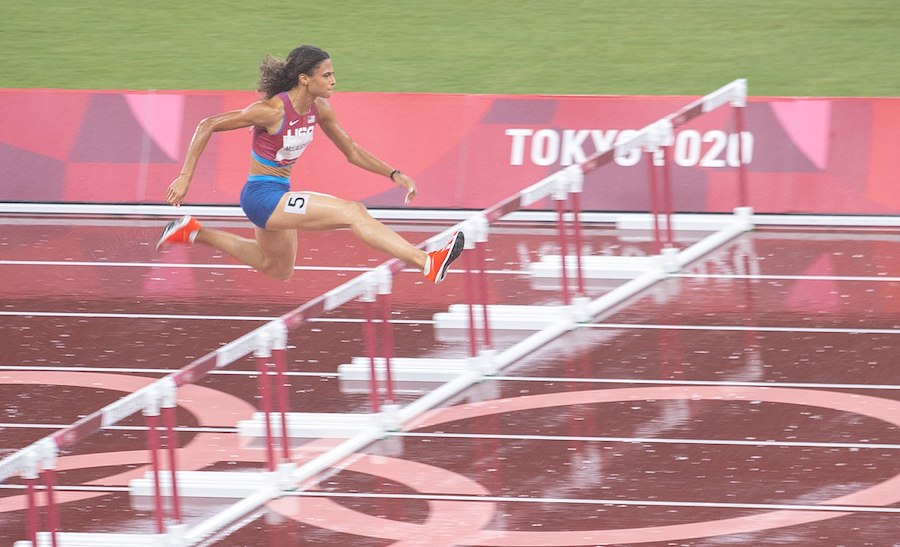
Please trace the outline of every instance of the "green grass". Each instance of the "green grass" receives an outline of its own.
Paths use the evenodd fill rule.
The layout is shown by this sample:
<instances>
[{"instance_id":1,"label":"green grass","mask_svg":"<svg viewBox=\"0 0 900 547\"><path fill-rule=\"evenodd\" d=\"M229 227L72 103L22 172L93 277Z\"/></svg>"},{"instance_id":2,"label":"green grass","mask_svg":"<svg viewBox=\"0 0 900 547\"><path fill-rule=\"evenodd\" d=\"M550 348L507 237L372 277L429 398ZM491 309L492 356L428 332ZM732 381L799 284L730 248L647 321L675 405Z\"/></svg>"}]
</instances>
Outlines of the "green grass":
<instances>
[{"instance_id":1,"label":"green grass","mask_svg":"<svg viewBox=\"0 0 900 547\"><path fill-rule=\"evenodd\" d=\"M259 62L267 52L283 58L296 44L311 43L327 49L335 60L339 89L402 92L581 94L702 94L735 78L747 77L752 95L819 96L900 96L900 8L895 0L606 0L459 0L451 2L412 0L336 0L328 3L235 1L201 1L47 0L40 2L9 0L0 10L0 87L30 87L110 89L253 89Z\"/></svg>"}]
</instances>

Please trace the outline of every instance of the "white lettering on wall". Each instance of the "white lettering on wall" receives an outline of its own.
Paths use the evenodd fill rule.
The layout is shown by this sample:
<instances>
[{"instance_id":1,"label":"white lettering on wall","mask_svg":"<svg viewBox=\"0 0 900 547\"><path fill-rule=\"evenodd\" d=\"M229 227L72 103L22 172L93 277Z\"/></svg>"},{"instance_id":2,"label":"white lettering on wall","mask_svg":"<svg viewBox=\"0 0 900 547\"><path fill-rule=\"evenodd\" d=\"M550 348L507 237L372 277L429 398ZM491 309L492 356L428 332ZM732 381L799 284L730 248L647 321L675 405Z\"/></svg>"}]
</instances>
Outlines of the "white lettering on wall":
<instances>
[{"instance_id":1,"label":"white lettering on wall","mask_svg":"<svg viewBox=\"0 0 900 547\"><path fill-rule=\"evenodd\" d=\"M632 137L637 132L633 130L543 129L510 128L505 130L505 135L510 137L510 165L516 166L528 163L541 166L559 165L564 166L582 163L592 154L610 150L614 145ZM752 163L754 138L751 132L730 133L720 130L710 130L703 132L692 129L686 129L676 133L672 156L676 165L684 167L697 166L711 168L738 167L740 157L743 164ZM616 157L614 163L624 167L634 166L640 162L643 154L639 148Z\"/></svg>"},{"instance_id":2,"label":"white lettering on wall","mask_svg":"<svg viewBox=\"0 0 900 547\"><path fill-rule=\"evenodd\" d=\"M507 129L505 133L508 136L512 137L510 163L512 165L522 165L524 162L524 146L526 137L527 137L533 134L533 130L527 129Z\"/></svg>"},{"instance_id":3,"label":"white lettering on wall","mask_svg":"<svg viewBox=\"0 0 900 547\"><path fill-rule=\"evenodd\" d=\"M545 166L556 164L559 157L560 145L560 138L559 134L556 130L548 129L542 129L535 132L532 138L531 155L532 162L538 165Z\"/></svg>"}]
</instances>

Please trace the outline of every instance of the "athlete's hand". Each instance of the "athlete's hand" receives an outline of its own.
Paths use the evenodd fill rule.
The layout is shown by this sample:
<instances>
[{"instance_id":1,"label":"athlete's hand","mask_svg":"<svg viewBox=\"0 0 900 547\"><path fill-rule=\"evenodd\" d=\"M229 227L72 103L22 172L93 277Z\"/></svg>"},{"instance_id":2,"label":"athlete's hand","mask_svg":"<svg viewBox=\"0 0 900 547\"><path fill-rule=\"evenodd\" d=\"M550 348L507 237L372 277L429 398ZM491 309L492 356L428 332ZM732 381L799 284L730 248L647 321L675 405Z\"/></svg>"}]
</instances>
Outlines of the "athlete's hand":
<instances>
[{"instance_id":1,"label":"athlete's hand","mask_svg":"<svg viewBox=\"0 0 900 547\"><path fill-rule=\"evenodd\" d=\"M412 178L403 173L399 173L395 178L395 183L401 187L406 189L405 204L410 204L417 194L416 183Z\"/></svg>"},{"instance_id":2,"label":"athlete's hand","mask_svg":"<svg viewBox=\"0 0 900 547\"><path fill-rule=\"evenodd\" d=\"M181 175L169 185L167 190L166 199L168 203L177 207L181 205L183 200L187 193L191 180L189 176L185 175Z\"/></svg>"}]
</instances>

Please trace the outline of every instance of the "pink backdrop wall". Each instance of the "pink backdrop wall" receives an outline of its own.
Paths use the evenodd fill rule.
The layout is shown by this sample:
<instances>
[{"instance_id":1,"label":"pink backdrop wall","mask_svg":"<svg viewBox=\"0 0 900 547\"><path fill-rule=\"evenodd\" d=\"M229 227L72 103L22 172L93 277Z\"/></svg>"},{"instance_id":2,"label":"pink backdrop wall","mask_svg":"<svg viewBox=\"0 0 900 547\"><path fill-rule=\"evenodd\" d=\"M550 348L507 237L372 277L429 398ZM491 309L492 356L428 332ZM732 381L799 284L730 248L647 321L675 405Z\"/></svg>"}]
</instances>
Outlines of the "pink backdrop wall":
<instances>
[{"instance_id":1,"label":"pink backdrop wall","mask_svg":"<svg viewBox=\"0 0 900 547\"><path fill-rule=\"evenodd\" d=\"M565 166L582 161L585 157L690 102L694 97L531 96L356 93L337 93L332 102L342 126L354 139L386 161L413 175L420 185L415 206L442 208L485 208ZM116 92L0 89L0 202L163 203L164 190L180 169L182 156L197 122L205 116L244 106L258 97L247 92ZM751 98L746 111L745 133L750 201L756 211L766 213L894 214L900 212L900 194L897 190L900 156L900 98L782 98ZM728 212L736 205L737 138L728 106L695 120L677 132L673 155L674 205L677 211ZM379 207L402 207L402 194L385 179L350 166L321 132L294 170L293 188L328 192ZM202 159L187 201L191 204L235 204L249 164L249 131L240 130L215 135ZM588 175L585 183L584 208L595 210L639 211L648 209L647 162L638 156L625 157Z\"/></svg>"}]
</instances>

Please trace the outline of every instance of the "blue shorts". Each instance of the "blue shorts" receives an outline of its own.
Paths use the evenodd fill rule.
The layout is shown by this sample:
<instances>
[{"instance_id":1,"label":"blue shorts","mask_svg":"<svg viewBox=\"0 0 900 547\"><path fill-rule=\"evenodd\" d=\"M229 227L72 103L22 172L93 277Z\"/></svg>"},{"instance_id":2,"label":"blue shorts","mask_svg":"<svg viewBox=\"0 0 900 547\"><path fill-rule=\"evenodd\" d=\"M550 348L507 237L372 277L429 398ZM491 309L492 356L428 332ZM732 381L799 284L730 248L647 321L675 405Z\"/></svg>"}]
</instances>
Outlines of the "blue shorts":
<instances>
[{"instance_id":1,"label":"blue shorts","mask_svg":"<svg viewBox=\"0 0 900 547\"><path fill-rule=\"evenodd\" d=\"M252 223L261 228L265 228L267 221L276 208L283 195L289 191L289 181L277 177L251 176L242 189L240 196L240 204L243 211Z\"/></svg>"}]
</instances>

